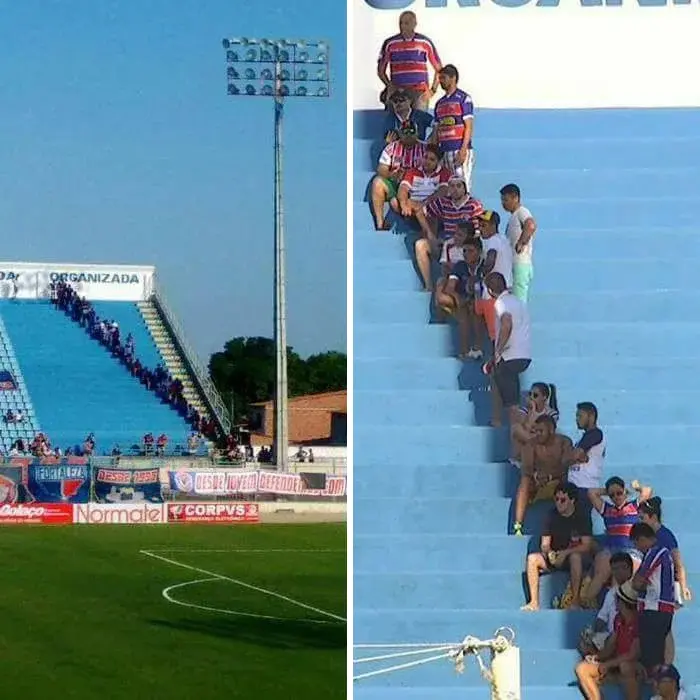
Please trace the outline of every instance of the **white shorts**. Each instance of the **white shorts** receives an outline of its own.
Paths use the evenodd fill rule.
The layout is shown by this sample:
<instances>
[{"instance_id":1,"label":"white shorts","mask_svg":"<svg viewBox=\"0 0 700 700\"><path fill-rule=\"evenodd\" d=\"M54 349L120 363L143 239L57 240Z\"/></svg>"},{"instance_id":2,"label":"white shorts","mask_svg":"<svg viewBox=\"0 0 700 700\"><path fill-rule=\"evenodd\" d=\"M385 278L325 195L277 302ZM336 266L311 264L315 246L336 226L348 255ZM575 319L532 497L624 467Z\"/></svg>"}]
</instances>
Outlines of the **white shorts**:
<instances>
[{"instance_id":1,"label":"white shorts","mask_svg":"<svg viewBox=\"0 0 700 700\"><path fill-rule=\"evenodd\" d=\"M475 153L473 149L469 149L465 162L461 165L456 165L455 161L458 151L451 151L443 153L443 160L445 165L452 174L458 177L463 178L466 184L468 193L472 192L473 171L475 159Z\"/></svg>"}]
</instances>

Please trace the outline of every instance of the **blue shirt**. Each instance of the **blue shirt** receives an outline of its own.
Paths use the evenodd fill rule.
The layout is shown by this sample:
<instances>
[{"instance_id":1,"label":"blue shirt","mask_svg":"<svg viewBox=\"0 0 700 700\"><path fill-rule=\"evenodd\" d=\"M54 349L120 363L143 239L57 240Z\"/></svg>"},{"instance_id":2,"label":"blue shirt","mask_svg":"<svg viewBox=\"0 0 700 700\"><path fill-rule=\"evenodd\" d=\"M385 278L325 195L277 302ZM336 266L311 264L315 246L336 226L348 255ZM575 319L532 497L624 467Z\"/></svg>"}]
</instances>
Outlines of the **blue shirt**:
<instances>
[{"instance_id":1,"label":"blue shirt","mask_svg":"<svg viewBox=\"0 0 700 700\"><path fill-rule=\"evenodd\" d=\"M656 534L657 541L656 544L658 547L662 547L672 551L679 548L678 542L675 536L671 530L662 524Z\"/></svg>"},{"instance_id":2,"label":"blue shirt","mask_svg":"<svg viewBox=\"0 0 700 700\"><path fill-rule=\"evenodd\" d=\"M425 141L427 136L428 129L432 126L433 118L428 112L412 109L406 122L402 121L392 109L388 109L385 116L384 133L385 138L390 131L397 131L403 126L408 123L416 129L416 136L419 141Z\"/></svg>"}]
</instances>

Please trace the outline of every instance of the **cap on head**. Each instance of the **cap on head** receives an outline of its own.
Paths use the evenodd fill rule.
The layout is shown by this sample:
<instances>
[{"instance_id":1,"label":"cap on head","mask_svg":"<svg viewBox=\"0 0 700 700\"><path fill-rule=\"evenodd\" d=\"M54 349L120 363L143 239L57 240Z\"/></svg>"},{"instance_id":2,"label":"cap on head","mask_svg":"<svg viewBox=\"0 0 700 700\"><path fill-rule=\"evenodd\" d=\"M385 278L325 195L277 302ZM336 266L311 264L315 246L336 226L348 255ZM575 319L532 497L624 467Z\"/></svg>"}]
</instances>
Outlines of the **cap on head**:
<instances>
[{"instance_id":1,"label":"cap on head","mask_svg":"<svg viewBox=\"0 0 700 700\"><path fill-rule=\"evenodd\" d=\"M500 217L498 213L492 210L486 210L479 215L479 219L483 221L490 222L494 224L497 229L500 224Z\"/></svg>"}]
</instances>

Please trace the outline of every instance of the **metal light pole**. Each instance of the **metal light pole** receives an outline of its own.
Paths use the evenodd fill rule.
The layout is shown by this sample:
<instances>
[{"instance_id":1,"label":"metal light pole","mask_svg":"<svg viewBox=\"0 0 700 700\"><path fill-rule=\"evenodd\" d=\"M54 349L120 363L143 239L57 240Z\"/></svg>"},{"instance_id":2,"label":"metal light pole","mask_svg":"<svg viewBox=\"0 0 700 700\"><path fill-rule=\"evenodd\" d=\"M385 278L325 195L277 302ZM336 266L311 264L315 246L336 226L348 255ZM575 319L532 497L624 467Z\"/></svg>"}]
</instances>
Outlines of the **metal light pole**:
<instances>
[{"instance_id":1,"label":"metal light pole","mask_svg":"<svg viewBox=\"0 0 700 700\"><path fill-rule=\"evenodd\" d=\"M282 132L285 97L328 97L330 93L329 64L329 48L327 42L280 39L232 38L223 40L227 63L228 96L269 97L274 99L274 330L276 362L276 382L274 402L274 425L273 442L274 458L278 468L283 471L288 470L288 401L286 315L286 283L283 198L282 189Z\"/></svg>"}]
</instances>

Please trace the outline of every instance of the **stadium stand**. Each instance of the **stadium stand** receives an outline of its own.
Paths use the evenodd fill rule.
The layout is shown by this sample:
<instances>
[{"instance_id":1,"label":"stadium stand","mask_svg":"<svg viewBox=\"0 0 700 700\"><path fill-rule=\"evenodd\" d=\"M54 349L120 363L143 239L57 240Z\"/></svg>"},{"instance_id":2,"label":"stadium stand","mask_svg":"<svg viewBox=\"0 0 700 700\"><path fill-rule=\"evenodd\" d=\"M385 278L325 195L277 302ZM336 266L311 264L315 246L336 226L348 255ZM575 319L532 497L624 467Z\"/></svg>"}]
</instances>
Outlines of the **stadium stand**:
<instances>
[{"instance_id":1,"label":"stadium stand","mask_svg":"<svg viewBox=\"0 0 700 700\"><path fill-rule=\"evenodd\" d=\"M185 448L192 428L181 414L134 378L125 366L77 323L46 299L20 299L0 299L0 369L10 373L17 388L0 391L0 409L4 416L7 410L22 410L25 418L21 424L0 423L0 435L5 452L19 437L29 442L41 430L48 436L53 446L63 449L81 447L88 433L93 433L97 442L96 454L110 454L117 445L123 454L136 451L146 433L168 435L168 453L179 452ZM178 368L172 375L182 378L185 394L205 418L212 415L207 398L181 348L177 333L165 319L157 300L153 298L144 302L121 301L92 301L98 316L119 323L122 340L129 334L133 335L136 357L146 366L154 370L159 363L167 369ZM199 452L207 454L207 445L202 443ZM143 307L150 309L150 314L143 314ZM218 425L223 433L226 425ZM162 349L156 345L156 336Z\"/></svg>"},{"instance_id":2,"label":"stadium stand","mask_svg":"<svg viewBox=\"0 0 700 700\"><path fill-rule=\"evenodd\" d=\"M531 300L533 363L524 380L555 382L559 393L560 431L577 440L574 411L577 401L595 401L608 444L605 479L615 474L649 484L664 499L664 521L677 534L692 588L700 571L700 522L697 517L697 392L700 388L698 346L700 311L696 304L698 243L694 205L700 180L700 112L691 110L610 110L550 111L480 110L476 115L478 161L474 173L474 192L488 207L497 208L499 187L512 180L519 183L539 223L535 257L536 273ZM520 648L524 699L563 700L581 698L574 676L578 635L594 613L550 610L550 600L564 590L561 575L543 577L540 612L520 612L525 599L523 575L526 551L538 548L538 536L513 537L511 504L519 473L508 462L507 432L489 427L488 385L479 362L458 362L451 326L431 322L429 295L422 293L402 236L375 231L364 192L376 165L381 114L357 111L354 128L354 625L355 643L441 643L460 640L466 634L489 638L500 625L514 628ZM460 677L444 661L368 679L354 686L357 700L481 699L488 693L475 665ZM691 698L700 691L700 667L694 661L700 648L700 613L692 602L675 615L676 663ZM543 509L532 507L525 522L525 535L535 535L542 524ZM618 687L604 690L605 699L622 698ZM595 515L596 534L602 532L602 521Z\"/></svg>"}]
</instances>

